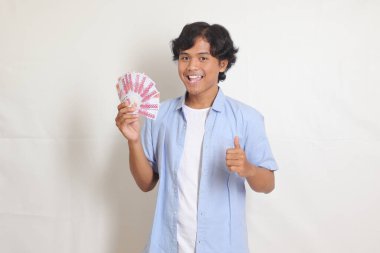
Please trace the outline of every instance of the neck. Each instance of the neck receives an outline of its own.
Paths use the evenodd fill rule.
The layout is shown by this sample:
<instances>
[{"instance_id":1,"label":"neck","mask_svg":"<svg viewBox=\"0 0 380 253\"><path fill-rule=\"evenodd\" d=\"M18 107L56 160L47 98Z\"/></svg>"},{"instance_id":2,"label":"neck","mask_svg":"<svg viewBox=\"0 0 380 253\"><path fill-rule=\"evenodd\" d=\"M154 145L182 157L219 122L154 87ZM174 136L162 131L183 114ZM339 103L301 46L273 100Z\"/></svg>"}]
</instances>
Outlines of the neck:
<instances>
[{"instance_id":1,"label":"neck","mask_svg":"<svg viewBox=\"0 0 380 253\"><path fill-rule=\"evenodd\" d=\"M185 100L185 104L189 107L195 109L202 109L211 107L218 92L219 88L217 85L209 94L200 95L193 95L187 92L186 95Z\"/></svg>"}]
</instances>

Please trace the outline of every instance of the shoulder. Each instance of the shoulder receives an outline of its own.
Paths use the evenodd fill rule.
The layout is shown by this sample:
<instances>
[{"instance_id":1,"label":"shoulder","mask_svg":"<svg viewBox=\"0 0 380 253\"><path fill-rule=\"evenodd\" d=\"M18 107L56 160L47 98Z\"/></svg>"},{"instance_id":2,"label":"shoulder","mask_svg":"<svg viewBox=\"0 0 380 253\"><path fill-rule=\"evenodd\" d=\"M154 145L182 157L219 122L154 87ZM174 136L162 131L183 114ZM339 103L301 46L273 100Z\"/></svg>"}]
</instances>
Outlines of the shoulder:
<instances>
[{"instance_id":1,"label":"shoulder","mask_svg":"<svg viewBox=\"0 0 380 253\"><path fill-rule=\"evenodd\" d=\"M160 103L159 113L163 114L169 110L175 109L180 102L182 97L180 95L179 97L168 99Z\"/></svg>"},{"instance_id":2,"label":"shoulder","mask_svg":"<svg viewBox=\"0 0 380 253\"><path fill-rule=\"evenodd\" d=\"M177 111L178 106L181 102L181 97L176 97L178 98L174 98L166 100L160 103L160 104L157 116L155 120L150 119L146 119L146 123L151 124L152 126L156 126L163 125L161 124L167 122L167 120L173 117Z\"/></svg>"},{"instance_id":3,"label":"shoulder","mask_svg":"<svg viewBox=\"0 0 380 253\"><path fill-rule=\"evenodd\" d=\"M244 121L262 121L263 119L263 115L257 110L251 106L244 103L228 96L225 96L225 108L227 113L230 113L236 117L241 119Z\"/></svg>"},{"instance_id":4,"label":"shoulder","mask_svg":"<svg viewBox=\"0 0 380 253\"><path fill-rule=\"evenodd\" d=\"M164 101L160 103L160 106L159 111L157 116L157 120L162 119L169 116L176 111L178 107L181 102L182 97L178 97L170 99Z\"/></svg>"}]
</instances>

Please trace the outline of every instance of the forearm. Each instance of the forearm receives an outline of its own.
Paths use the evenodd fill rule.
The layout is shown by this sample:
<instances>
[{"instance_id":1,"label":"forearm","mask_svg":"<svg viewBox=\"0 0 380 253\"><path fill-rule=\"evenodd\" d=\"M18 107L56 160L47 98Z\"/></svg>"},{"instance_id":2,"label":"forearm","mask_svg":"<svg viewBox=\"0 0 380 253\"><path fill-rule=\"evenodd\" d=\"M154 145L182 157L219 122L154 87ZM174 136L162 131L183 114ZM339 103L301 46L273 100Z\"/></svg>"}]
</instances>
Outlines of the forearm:
<instances>
[{"instance_id":1,"label":"forearm","mask_svg":"<svg viewBox=\"0 0 380 253\"><path fill-rule=\"evenodd\" d=\"M128 142L129 148L129 159L130 169L136 183L142 191L146 192L152 190L155 186L158 180L158 174L155 173L152 168L144 153L140 140L134 142L130 141Z\"/></svg>"},{"instance_id":2,"label":"forearm","mask_svg":"<svg viewBox=\"0 0 380 253\"><path fill-rule=\"evenodd\" d=\"M253 171L251 176L246 177L247 181L251 188L252 189L257 192L268 193L272 192L274 190L275 184L274 175L273 171L269 170L265 168L259 167L249 163L250 169Z\"/></svg>"}]
</instances>

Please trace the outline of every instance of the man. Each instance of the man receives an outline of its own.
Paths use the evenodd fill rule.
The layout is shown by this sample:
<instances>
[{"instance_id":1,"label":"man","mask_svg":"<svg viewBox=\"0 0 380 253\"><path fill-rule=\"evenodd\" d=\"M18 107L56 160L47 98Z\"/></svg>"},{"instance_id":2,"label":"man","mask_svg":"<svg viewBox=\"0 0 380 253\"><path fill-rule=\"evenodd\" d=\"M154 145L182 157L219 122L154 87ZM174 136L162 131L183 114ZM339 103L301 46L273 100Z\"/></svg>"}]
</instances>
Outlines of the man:
<instances>
[{"instance_id":1,"label":"man","mask_svg":"<svg viewBox=\"0 0 380 253\"><path fill-rule=\"evenodd\" d=\"M125 103L119 105L116 123L121 132L128 140L130 159L130 170L138 186L144 191L151 191L160 179L156 208L151 237L145 252L157 253L186 252L206 253L249 253L248 247L245 214L245 180L254 191L268 193L274 189L274 172L277 168L265 132L263 118L256 110L244 104L225 96L217 84L226 78L225 72L235 63L237 50L234 46L227 29L219 25L212 25L202 22L196 22L185 26L178 38L172 41L173 60L178 61L178 74L186 89L186 95L162 103L156 120L146 120L140 137L140 127L137 115L132 114L136 109Z\"/></svg>"}]
</instances>

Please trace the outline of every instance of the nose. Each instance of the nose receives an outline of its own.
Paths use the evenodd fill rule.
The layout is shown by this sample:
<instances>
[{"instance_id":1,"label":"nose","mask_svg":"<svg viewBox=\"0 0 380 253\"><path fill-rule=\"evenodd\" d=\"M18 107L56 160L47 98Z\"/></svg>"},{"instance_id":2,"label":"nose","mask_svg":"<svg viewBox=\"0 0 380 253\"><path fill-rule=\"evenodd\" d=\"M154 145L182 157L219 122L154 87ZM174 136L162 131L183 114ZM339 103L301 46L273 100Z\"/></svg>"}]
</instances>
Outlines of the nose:
<instances>
[{"instance_id":1,"label":"nose","mask_svg":"<svg viewBox=\"0 0 380 253\"><path fill-rule=\"evenodd\" d=\"M190 70L194 70L198 69L198 62L196 58L191 58L188 63L187 69Z\"/></svg>"}]
</instances>

